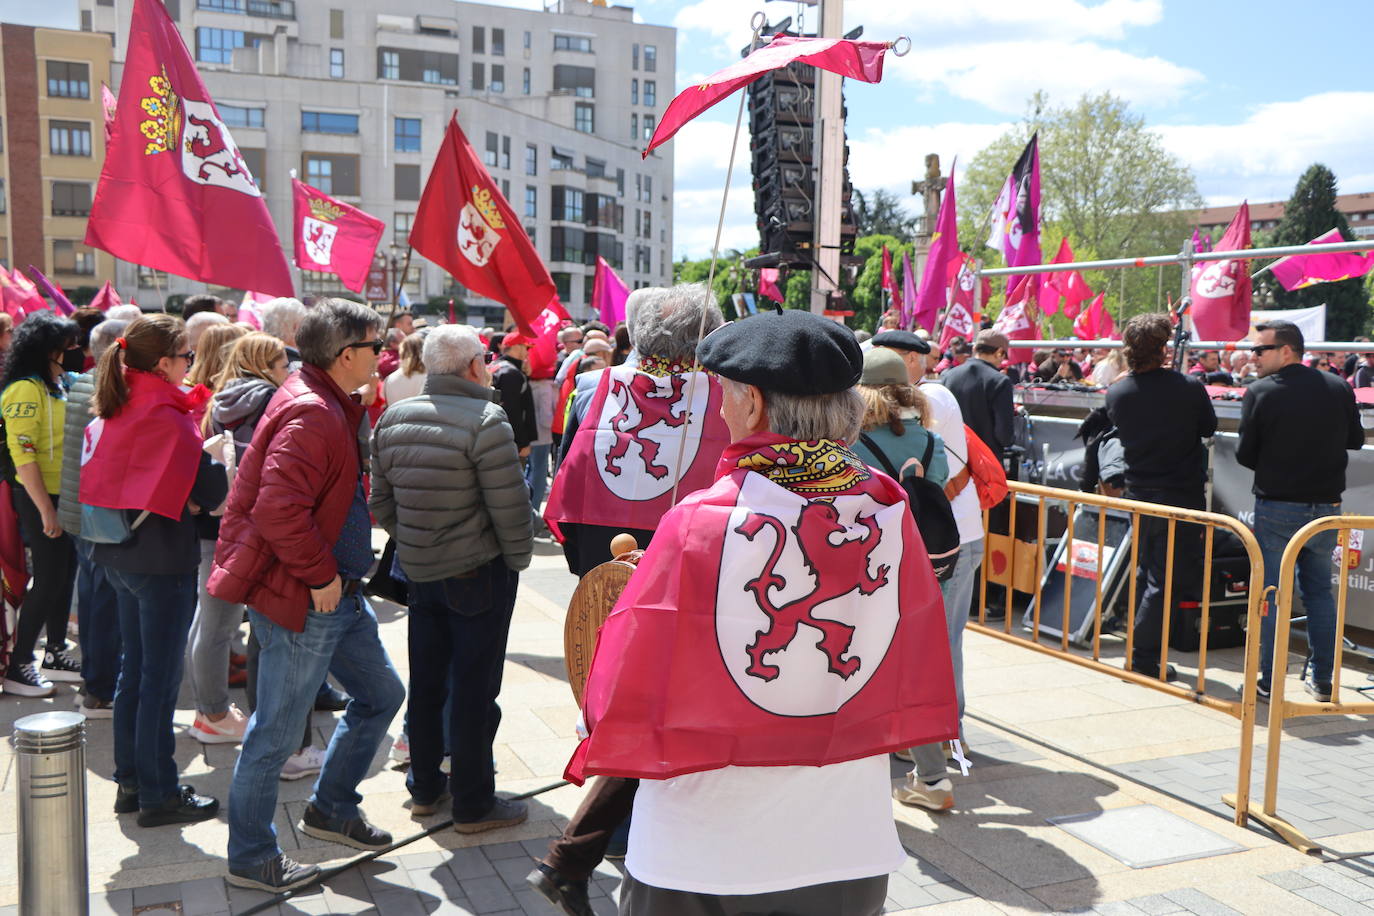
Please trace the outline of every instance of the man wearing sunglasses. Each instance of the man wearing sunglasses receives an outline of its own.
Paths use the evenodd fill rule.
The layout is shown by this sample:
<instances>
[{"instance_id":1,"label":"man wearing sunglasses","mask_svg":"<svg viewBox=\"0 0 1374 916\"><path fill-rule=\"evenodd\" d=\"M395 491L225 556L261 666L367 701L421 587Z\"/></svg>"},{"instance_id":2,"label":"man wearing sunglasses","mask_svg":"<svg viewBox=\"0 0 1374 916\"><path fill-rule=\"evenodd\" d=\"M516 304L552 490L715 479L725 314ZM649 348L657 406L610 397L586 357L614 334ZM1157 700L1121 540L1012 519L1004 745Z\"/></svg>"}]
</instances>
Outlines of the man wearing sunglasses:
<instances>
[{"instance_id":1,"label":"man wearing sunglasses","mask_svg":"<svg viewBox=\"0 0 1374 916\"><path fill-rule=\"evenodd\" d=\"M1315 518L1340 514L1349 450L1361 449L1365 438L1351 387L1335 376L1302 364L1305 345L1301 331L1291 322L1277 320L1257 324L1258 342L1253 348L1260 379L1247 388L1243 401L1237 458L1240 464L1255 470L1253 490L1255 497L1254 529L1264 561L1266 588L1277 585L1283 551L1294 533ZM1297 561L1297 585L1306 613L1311 669L1304 688L1320 702L1330 702L1336 633L1336 610L1331 588L1331 558L1336 545L1335 531L1326 531L1308 540ZM1274 613L1263 617L1259 697L1268 698L1274 664ZM1278 676L1283 677L1287 659L1280 659Z\"/></svg>"},{"instance_id":2,"label":"man wearing sunglasses","mask_svg":"<svg viewBox=\"0 0 1374 916\"><path fill-rule=\"evenodd\" d=\"M260 651L256 710L246 730L230 793L229 882L274 893L304 884L318 875L318 866L299 864L282 854L273 826L278 778L285 760L298 749L300 730L327 672L333 674L351 697L326 753L325 763L298 828L307 835L368 851L390 845L392 836L370 824L359 809L357 789L406 693L380 641L377 622L359 587L372 564L369 514L361 483L367 457L360 446L369 430L364 407L349 394L372 379L382 345L380 316L372 309L341 299L325 299L309 311L296 334L303 366L286 380L268 406L241 464L223 520L209 590L223 600L246 603Z\"/></svg>"}]
</instances>

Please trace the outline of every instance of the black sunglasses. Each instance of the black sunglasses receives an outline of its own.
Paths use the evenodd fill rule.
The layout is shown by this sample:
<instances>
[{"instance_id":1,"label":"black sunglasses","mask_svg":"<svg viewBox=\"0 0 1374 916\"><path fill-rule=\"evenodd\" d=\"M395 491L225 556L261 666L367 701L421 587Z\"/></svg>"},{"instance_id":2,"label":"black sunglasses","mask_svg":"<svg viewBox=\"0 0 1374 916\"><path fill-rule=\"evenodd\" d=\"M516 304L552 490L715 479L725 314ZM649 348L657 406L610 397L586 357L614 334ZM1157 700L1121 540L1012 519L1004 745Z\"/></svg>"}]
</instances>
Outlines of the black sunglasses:
<instances>
[{"instance_id":1,"label":"black sunglasses","mask_svg":"<svg viewBox=\"0 0 1374 916\"><path fill-rule=\"evenodd\" d=\"M348 344L341 348L336 355L336 359L346 351L352 349L356 349L371 348L374 354L379 354L385 344L380 338L368 341L361 341Z\"/></svg>"},{"instance_id":2,"label":"black sunglasses","mask_svg":"<svg viewBox=\"0 0 1374 916\"><path fill-rule=\"evenodd\" d=\"M194 360L194 352L189 350L185 352L176 354L174 356L184 359L188 366L192 365Z\"/></svg>"},{"instance_id":3,"label":"black sunglasses","mask_svg":"<svg viewBox=\"0 0 1374 916\"><path fill-rule=\"evenodd\" d=\"M1266 345L1257 345L1251 348L1251 352L1258 355L1271 350L1279 349L1281 345L1273 344L1268 344Z\"/></svg>"}]
</instances>

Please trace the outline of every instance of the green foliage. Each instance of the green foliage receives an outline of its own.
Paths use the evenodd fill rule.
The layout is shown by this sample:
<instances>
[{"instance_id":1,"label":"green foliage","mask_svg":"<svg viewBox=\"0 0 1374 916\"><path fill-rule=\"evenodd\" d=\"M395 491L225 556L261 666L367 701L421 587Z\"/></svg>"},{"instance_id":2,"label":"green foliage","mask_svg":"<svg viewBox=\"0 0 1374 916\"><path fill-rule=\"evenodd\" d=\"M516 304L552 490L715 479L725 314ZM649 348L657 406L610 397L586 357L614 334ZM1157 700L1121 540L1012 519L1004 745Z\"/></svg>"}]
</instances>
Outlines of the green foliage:
<instances>
[{"instance_id":1,"label":"green foliage","mask_svg":"<svg viewBox=\"0 0 1374 916\"><path fill-rule=\"evenodd\" d=\"M448 321L448 305L451 298L454 304L454 318L459 323L464 323L467 317L468 307L466 302L460 297L440 294L428 298L421 308L412 309L419 314L428 314L438 316Z\"/></svg>"},{"instance_id":2,"label":"green foliage","mask_svg":"<svg viewBox=\"0 0 1374 916\"><path fill-rule=\"evenodd\" d=\"M875 235L885 235L908 240L915 235L918 220L907 209L898 195L881 187L866 194L856 188L852 192L852 207L857 230L860 236Z\"/></svg>"},{"instance_id":3,"label":"green foliage","mask_svg":"<svg viewBox=\"0 0 1374 916\"><path fill-rule=\"evenodd\" d=\"M99 293L100 287L83 285L66 290L67 296L70 302L77 307L87 306L94 300L95 296Z\"/></svg>"},{"instance_id":4,"label":"green foliage","mask_svg":"<svg viewBox=\"0 0 1374 916\"><path fill-rule=\"evenodd\" d=\"M1331 340L1349 340L1367 330L1370 322L1370 292L1359 278L1333 283L1324 283L1288 292L1266 271L1255 282L1256 304L1279 309L1308 308L1323 304L1327 306L1327 337ZM1309 167L1299 180L1286 206L1283 218L1263 243L1276 246L1305 244L1335 227L1347 241L1354 239L1345 216L1335 206L1337 194L1336 176L1324 165L1317 163ZM1256 248L1262 243L1256 239Z\"/></svg>"}]
</instances>

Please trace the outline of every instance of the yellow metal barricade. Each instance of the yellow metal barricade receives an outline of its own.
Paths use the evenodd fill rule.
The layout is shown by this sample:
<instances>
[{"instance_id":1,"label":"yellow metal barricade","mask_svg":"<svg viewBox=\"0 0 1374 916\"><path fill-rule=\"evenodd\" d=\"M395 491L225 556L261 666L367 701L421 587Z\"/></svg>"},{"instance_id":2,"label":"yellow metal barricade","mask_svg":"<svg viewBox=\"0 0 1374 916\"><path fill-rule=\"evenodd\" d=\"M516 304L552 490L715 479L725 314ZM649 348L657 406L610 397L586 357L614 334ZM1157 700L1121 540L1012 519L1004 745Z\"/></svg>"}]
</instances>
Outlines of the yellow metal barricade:
<instances>
[{"instance_id":1,"label":"yellow metal barricade","mask_svg":"<svg viewBox=\"0 0 1374 916\"><path fill-rule=\"evenodd\" d=\"M1312 521L1296 532L1286 547L1280 563L1280 572L1275 604L1274 665L1269 706L1268 741L1262 810L1249 813L1303 852L1315 851L1321 848L1276 813L1278 779L1283 727L1288 719L1317 715L1374 714L1374 701L1341 702L1341 669L1343 658L1343 636L1349 585L1350 531L1374 529L1374 516L1330 516ZM1286 679L1284 673L1290 638L1296 565L1299 555L1312 537L1330 530L1339 531L1341 574L1336 597L1336 620L1331 702L1290 701L1285 698ZM1244 728L1252 732L1254 723L1252 719Z\"/></svg>"},{"instance_id":2,"label":"yellow metal barricade","mask_svg":"<svg viewBox=\"0 0 1374 916\"><path fill-rule=\"evenodd\" d=\"M968 624L975 631L1185 699L1231 715L1241 721L1240 756L1235 797L1225 797L1236 809L1235 822L1243 827L1249 812L1250 778L1256 710L1261 611L1263 595L1263 564L1258 544L1251 530L1233 516L1010 481L1011 495L1007 535L988 534L987 549L980 574L979 616ZM1101 660L1103 606L1101 558L1105 549L1107 510L1129 515L1133 531L1139 532L1142 517L1165 521L1168 555L1172 557L1179 522L1204 527L1198 670L1192 686L1169 682L1130 670L1134 628L1127 627L1125 668ZM1232 533L1244 547L1249 564L1243 686L1239 700L1207 694L1206 683L1214 536L1218 528ZM1080 655L1070 649L1070 618L1074 562L1071 554L1075 509L1096 508L1098 569L1090 656ZM1050 645L1040 642L1042 615L1055 613L1041 604L1046 548L1046 528L1049 507L1063 504L1068 518L1063 608L1059 623L1060 645ZM1159 671L1167 671L1174 571L1170 562L1164 582ZM1013 632L1013 591L1034 593L1031 627L1027 637ZM1000 627L990 626L987 619L987 589L989 582L1011 586L1006 589L1006 615ZM1031 501L1037 514L1035 542L1017 539L1018 502ZM1137 604L1138 537L1131 537L1128 606L1133 618ZM1006 552L1004 566L991 570L993 545ZM983 527L988 530L987 512Z\"/></svg>"}]
</instances>

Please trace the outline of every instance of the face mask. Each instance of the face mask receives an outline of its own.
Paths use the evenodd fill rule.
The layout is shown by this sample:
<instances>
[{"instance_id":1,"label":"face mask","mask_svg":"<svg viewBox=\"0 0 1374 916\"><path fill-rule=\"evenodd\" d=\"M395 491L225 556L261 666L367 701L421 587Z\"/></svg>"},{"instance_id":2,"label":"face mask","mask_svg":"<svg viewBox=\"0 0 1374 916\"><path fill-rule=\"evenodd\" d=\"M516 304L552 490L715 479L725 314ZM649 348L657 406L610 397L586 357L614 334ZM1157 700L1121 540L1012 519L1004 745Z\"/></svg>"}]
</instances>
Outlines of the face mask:
<instances>
[{"instance_id":1,"label":"face mask","mask_svg":"<svg viewBox=\"0 0 1374 916\"><path fill-rule=\"evenodd\" d=\"M85 354L83 350L79 348L64 350L62 361L62 368L64 372L79 373L83 371L85 363Z\"/></svg>"}]
</instances>

